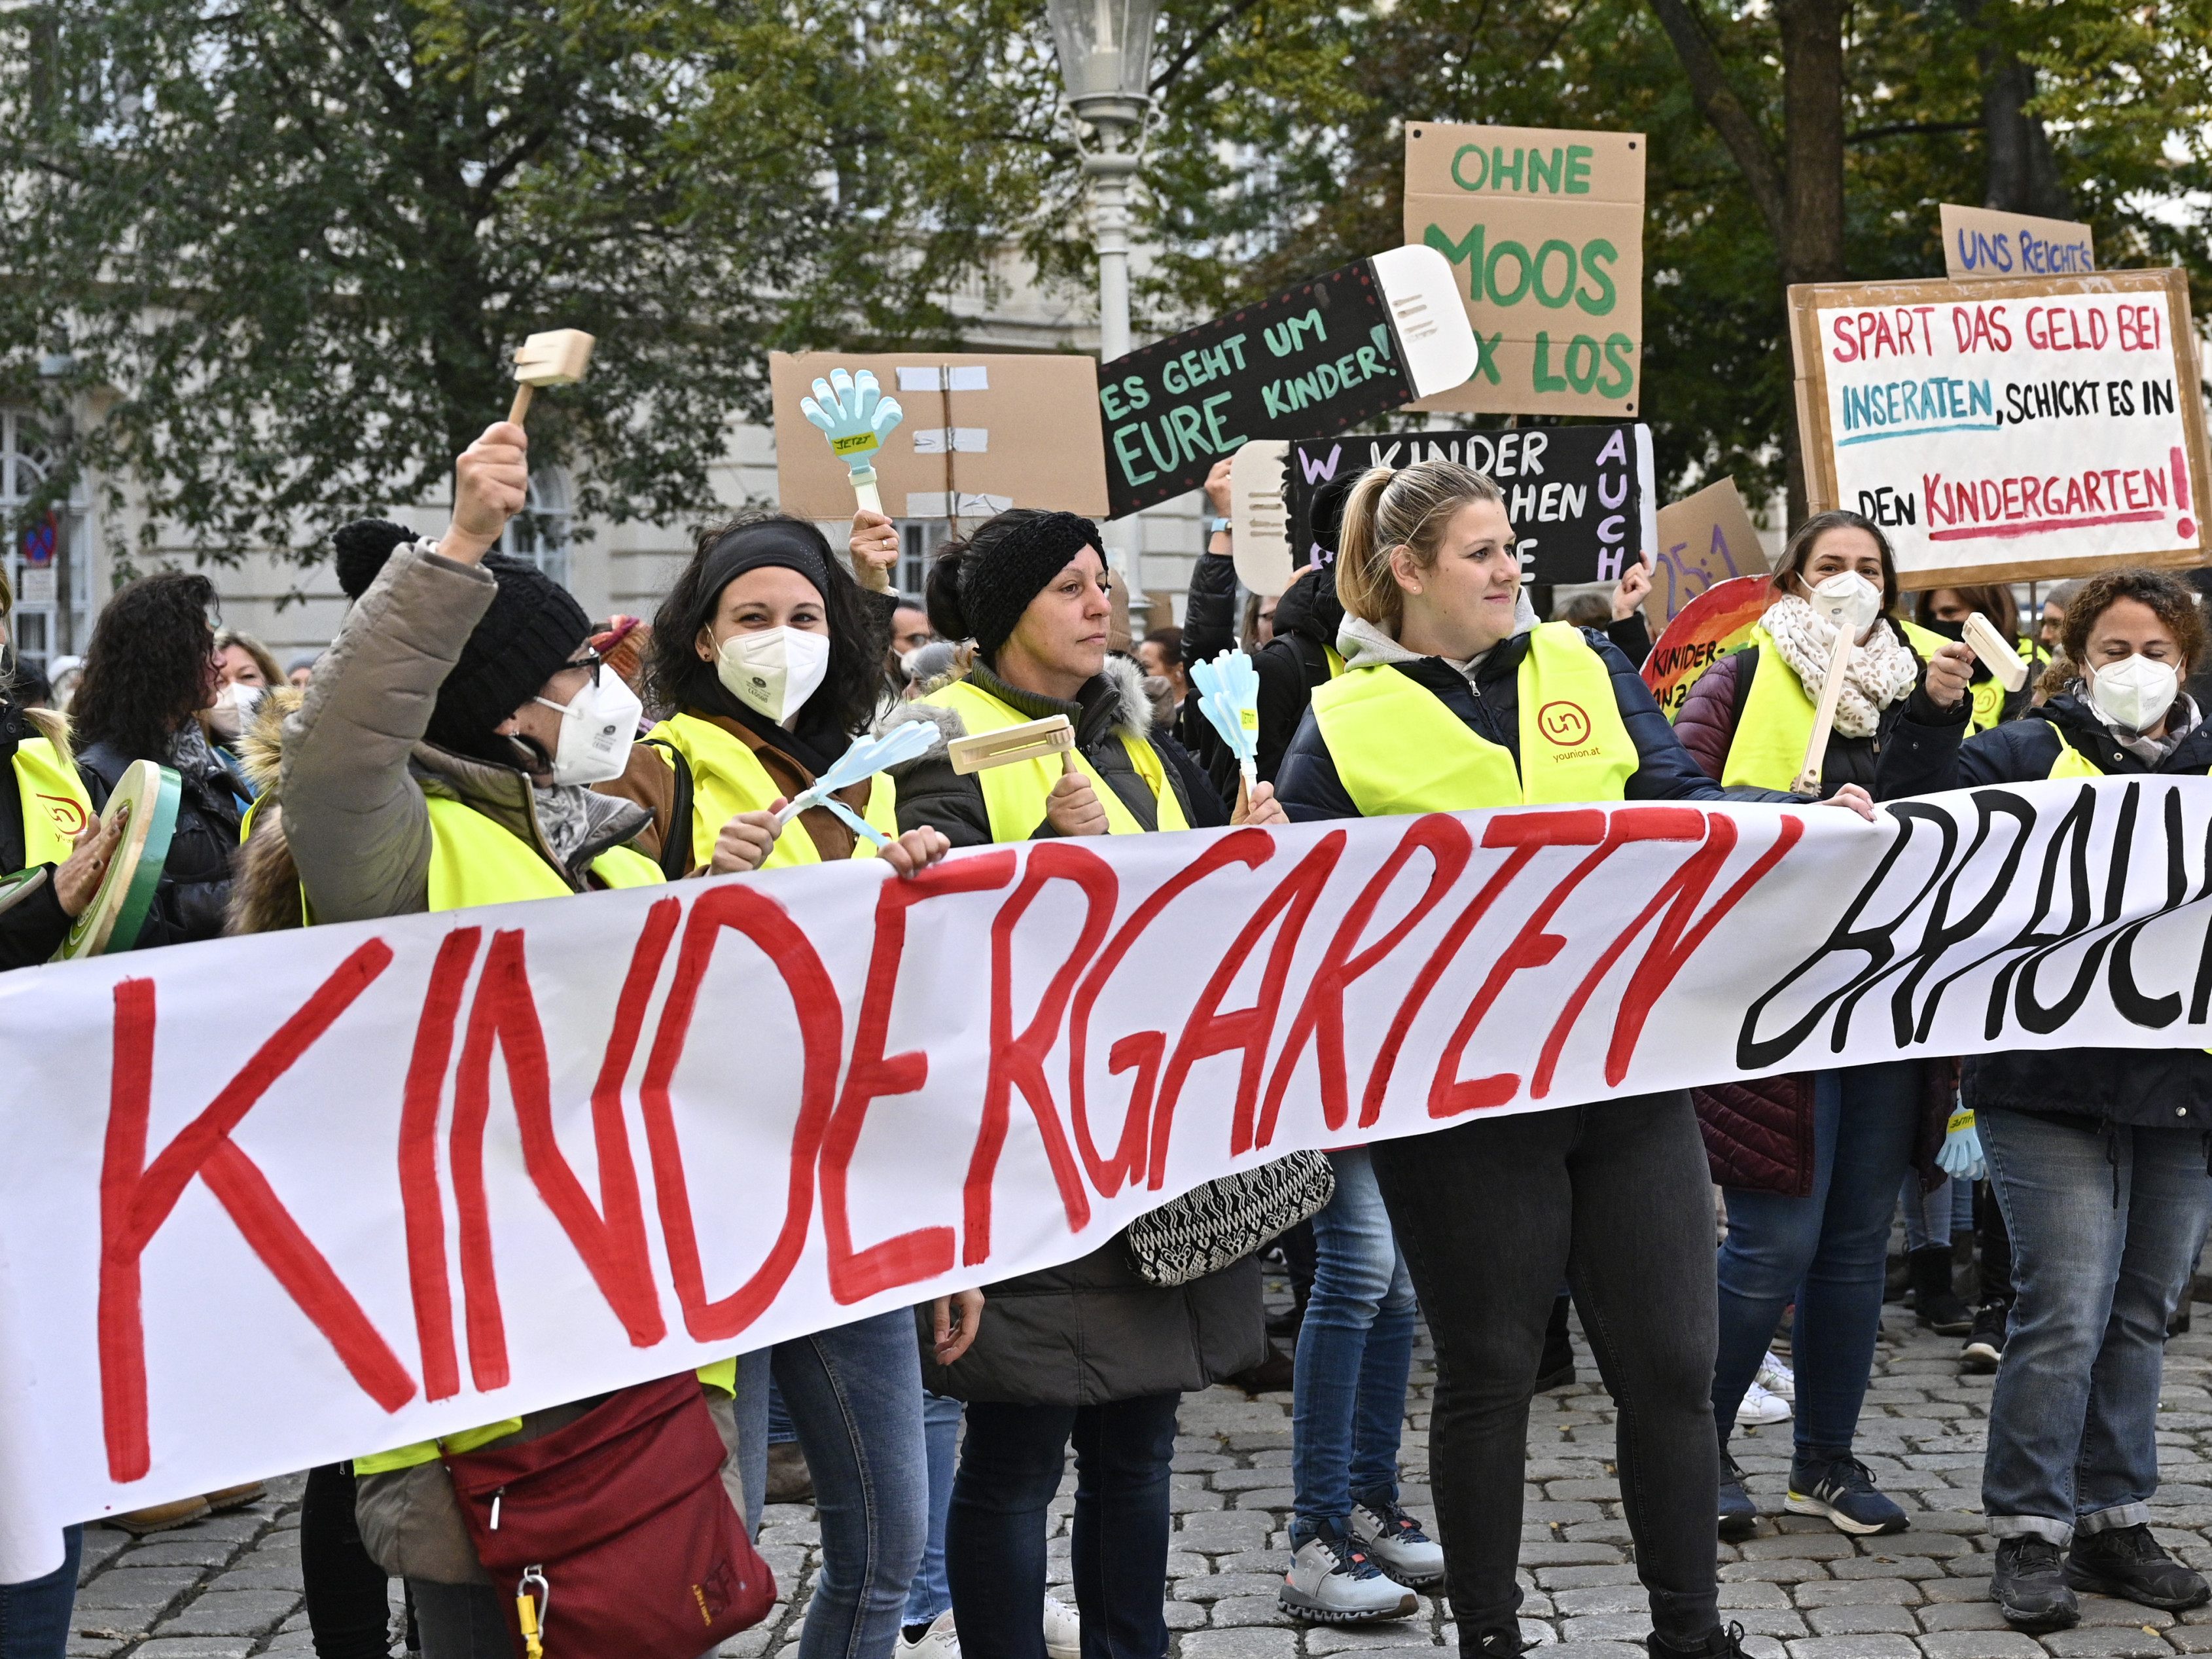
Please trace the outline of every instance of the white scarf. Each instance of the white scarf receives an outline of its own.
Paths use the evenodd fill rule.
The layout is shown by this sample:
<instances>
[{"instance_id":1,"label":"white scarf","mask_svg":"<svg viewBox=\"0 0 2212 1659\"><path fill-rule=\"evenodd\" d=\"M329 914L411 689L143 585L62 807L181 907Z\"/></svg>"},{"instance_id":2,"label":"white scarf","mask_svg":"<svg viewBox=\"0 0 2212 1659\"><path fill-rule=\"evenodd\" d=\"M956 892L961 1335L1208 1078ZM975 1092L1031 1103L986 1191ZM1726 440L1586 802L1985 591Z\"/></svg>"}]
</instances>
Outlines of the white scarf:
<instances>
[{"instance_id":1,"label":"white scarf","mask_svg":"<svg viewBox=\"0 0 2212 1659\"><path fill-rule=\"evenodd\" d=\"M1868 639L1856 646L1849 659L1834 721L1835 733L1849 738L1871 738L1877 732L1881 711L1908 694L1919 679L1919 664L1892 623L1886 618L1878 621ZM1790 596L1778 600L1765 613L1762 623L1815 703L1822 690L1838 629L1802 597Z\"/></svg>"}]
</instances>

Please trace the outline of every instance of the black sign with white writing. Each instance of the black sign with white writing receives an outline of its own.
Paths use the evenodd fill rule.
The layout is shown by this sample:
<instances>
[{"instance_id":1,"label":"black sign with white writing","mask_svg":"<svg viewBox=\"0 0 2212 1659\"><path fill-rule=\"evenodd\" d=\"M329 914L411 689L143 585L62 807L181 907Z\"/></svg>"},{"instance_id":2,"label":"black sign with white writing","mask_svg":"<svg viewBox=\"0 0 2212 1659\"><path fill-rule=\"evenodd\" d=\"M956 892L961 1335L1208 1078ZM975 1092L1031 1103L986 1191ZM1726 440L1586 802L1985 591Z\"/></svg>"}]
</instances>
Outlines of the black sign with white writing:
<instances>
[{"instance_id":1,"label":"black sign with white writing","mask_svg":"<svg viewBox=\"0 0 2212 1659\"><path fill-rule=\"evenodd\" d=\"M1385 301L1369 261L1362 260L1102 366L1099 392L1104 427L1110 515L1118 518L1201 486L1212 466L1252 439L1334 433L1412 400L1414 396Z\"/></svg>"},{"instance_id":2,"label":"black sign with white writing","mask_svg":"<svg viewBox=\"0 0 2212 1659\"><path fill-rule=\"evenodd\" d=\"M1615 580L1645 549L1647 520L1656 510L1649 429L1637 423L1560 426L1301 440L1291 444L1286 459L1285 502L1294 566L1314 562L1322 556L1311 532L1310 507L1322 485L1341 474L1381 465L1401 467L1435 458L1461 462L1492 477L1503 494L1526 581L1550 585Z\"/></svg>"}]
</instances>

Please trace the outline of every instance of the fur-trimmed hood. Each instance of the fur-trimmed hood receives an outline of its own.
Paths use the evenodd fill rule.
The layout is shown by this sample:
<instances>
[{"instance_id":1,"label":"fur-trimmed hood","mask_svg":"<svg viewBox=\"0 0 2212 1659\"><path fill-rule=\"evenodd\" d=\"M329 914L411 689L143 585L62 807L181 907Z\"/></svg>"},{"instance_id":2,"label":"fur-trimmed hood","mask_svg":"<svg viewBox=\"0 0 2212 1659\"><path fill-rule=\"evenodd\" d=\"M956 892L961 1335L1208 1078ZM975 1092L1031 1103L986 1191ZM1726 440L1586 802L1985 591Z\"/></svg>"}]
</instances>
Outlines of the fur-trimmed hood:
<instances>
[{"instance_id":1,"label":"fur-trimmed hood","mask_svg":"<svg viewBox=\"0 0 2212 1659\"><path fill-rule=\"evenodd\" d=\"M1021 692L1006 684L979 664L929 685L930 694L960 680L972 678L982 689L1035 720L1065 714L1078 730L1079 743L1093 741L1110 729L1140 741L1149 738L1152 723L1152 702L1143 690L1141 668L1126 658L1109 656L1102 673L1074 702ZM958 710L921 700L905 702L883 717L878 730L904 722L921 721L936 726L945 743L969 733ZM932 757L927 755L909 766L925 764Z\"/></svg>"}]
</instances>

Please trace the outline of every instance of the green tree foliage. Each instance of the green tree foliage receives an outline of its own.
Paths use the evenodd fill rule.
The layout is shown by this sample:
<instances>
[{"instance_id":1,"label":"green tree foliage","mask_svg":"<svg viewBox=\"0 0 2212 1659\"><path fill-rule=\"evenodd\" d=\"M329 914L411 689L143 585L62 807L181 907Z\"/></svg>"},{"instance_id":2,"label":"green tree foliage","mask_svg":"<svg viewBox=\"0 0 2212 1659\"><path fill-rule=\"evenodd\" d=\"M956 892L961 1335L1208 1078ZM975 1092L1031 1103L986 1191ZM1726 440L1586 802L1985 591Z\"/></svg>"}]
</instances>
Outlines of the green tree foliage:
<instances>
[{"instance_id":1,"label":"green tree foliage","mask_svg":"<svg viewBox=\"0 0 2212 1659\"><path fill-rule=\"evenodd\" d=\"M2212 286L2203 237L2212 97L2212 5L2194 0L2148 8L2119 0L1865 0L1844 12L1832 4L1678 3L1706 42L1725 94L1772 169L1761 181L1718 131L1653 0L1170 0L1159 84L1166 104L1146 173L1161 253L1150 294L1164 310L1207 312L1401 240L1404 120L1642 130L1650 135L1644 414L1670 481L1731 471L1756 494L1783 485L1782 437L1794 419L1783 291L1789 157L1784 64L1802 61L1808 41L1786 31L1832 29L1841 51L1841 264L1816 257L1819 274L1855 278L1942 274L1936 205L1945 200L2049 211L2052 200L2012 181L1993 194L1991 134L2007 107L2027 125L1998 136L2046 143L2063 204L2093 225L2105 264L2187 263L2202 314ZM2014 94L1988 110L1991 83L2008 76Z\"/></svg>"},{"instance_id":2,"label":"green tree foliage","mask_svg":"<svg viewBox=\"0 0 2212 1659\"><path fill-rule=\"evenodd\" d=\"M146 540L182 535L218 557L256 544L295 546L309 559L334 515L442 495L453 453L507 405L512 349L533 330L577 325L599 337L587 381L538 401L529 425L537 453L579 460L579 507L590 517L672 519L701 510L732 416L764 412L767 349L781 343L932 340L954 331L946 298L1002 239L994 203L1004 191L977 131L1047 123L1050 111L1006 106L995 58L1025 43L991 5L834 7L759 0L52 0L0 15L0 356L16 396L91 393L106 406L80 434L73 459L149 491ZM40 386L25 371L67 352L74 369Z\"/></svg>"}]
</instances>

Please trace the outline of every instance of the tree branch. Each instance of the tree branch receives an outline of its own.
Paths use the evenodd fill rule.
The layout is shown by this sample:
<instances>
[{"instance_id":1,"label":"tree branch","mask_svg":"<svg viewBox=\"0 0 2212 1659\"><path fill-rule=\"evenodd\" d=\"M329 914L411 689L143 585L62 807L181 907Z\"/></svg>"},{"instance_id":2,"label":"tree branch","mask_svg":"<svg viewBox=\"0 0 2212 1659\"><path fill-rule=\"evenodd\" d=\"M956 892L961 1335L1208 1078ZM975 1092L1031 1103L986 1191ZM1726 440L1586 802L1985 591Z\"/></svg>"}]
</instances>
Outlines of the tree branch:
<instances>
[{"instance_id":1,"label":"tree branch","mask_svg":"<svg viewBox=\"0 0 2212 1659\"><path fill-rule=\"evenodd\" d=\"M1650 8L1668 35L1684 69L1697 106L1728 148L1778 246L1785 240L1787 222L1787 196L1782 168L1759 121L1730 86L1724 68L1689 0L1649 0Z\"/></svg>"},{"instance_id":2,"label":"tree branch","mask_svg":"<svg viewBox=\"0 0 2212 1659\"><path fill-rule=\"evenodd\" d=\"M1179 54L1153 78L1149 89L1155 98L1164 94L1204 47L1231 22L1259 5L1261 0L1237 0L1190 37Z\"/></svg>"},{"instance_id":3,"label":"tree branch","mask_svg":"<svg viewBox=\"0 0 2212 1659\"><path fill-rule=\"evenodd\" d=\"M1975 121L1954 121L1950 122L1900 122L1860 129L1846 135L1844 142L1849 144L1869 143L1899 136L1936 135L1980 131L1981 123Z\"/></svg>"}]
</instances>

